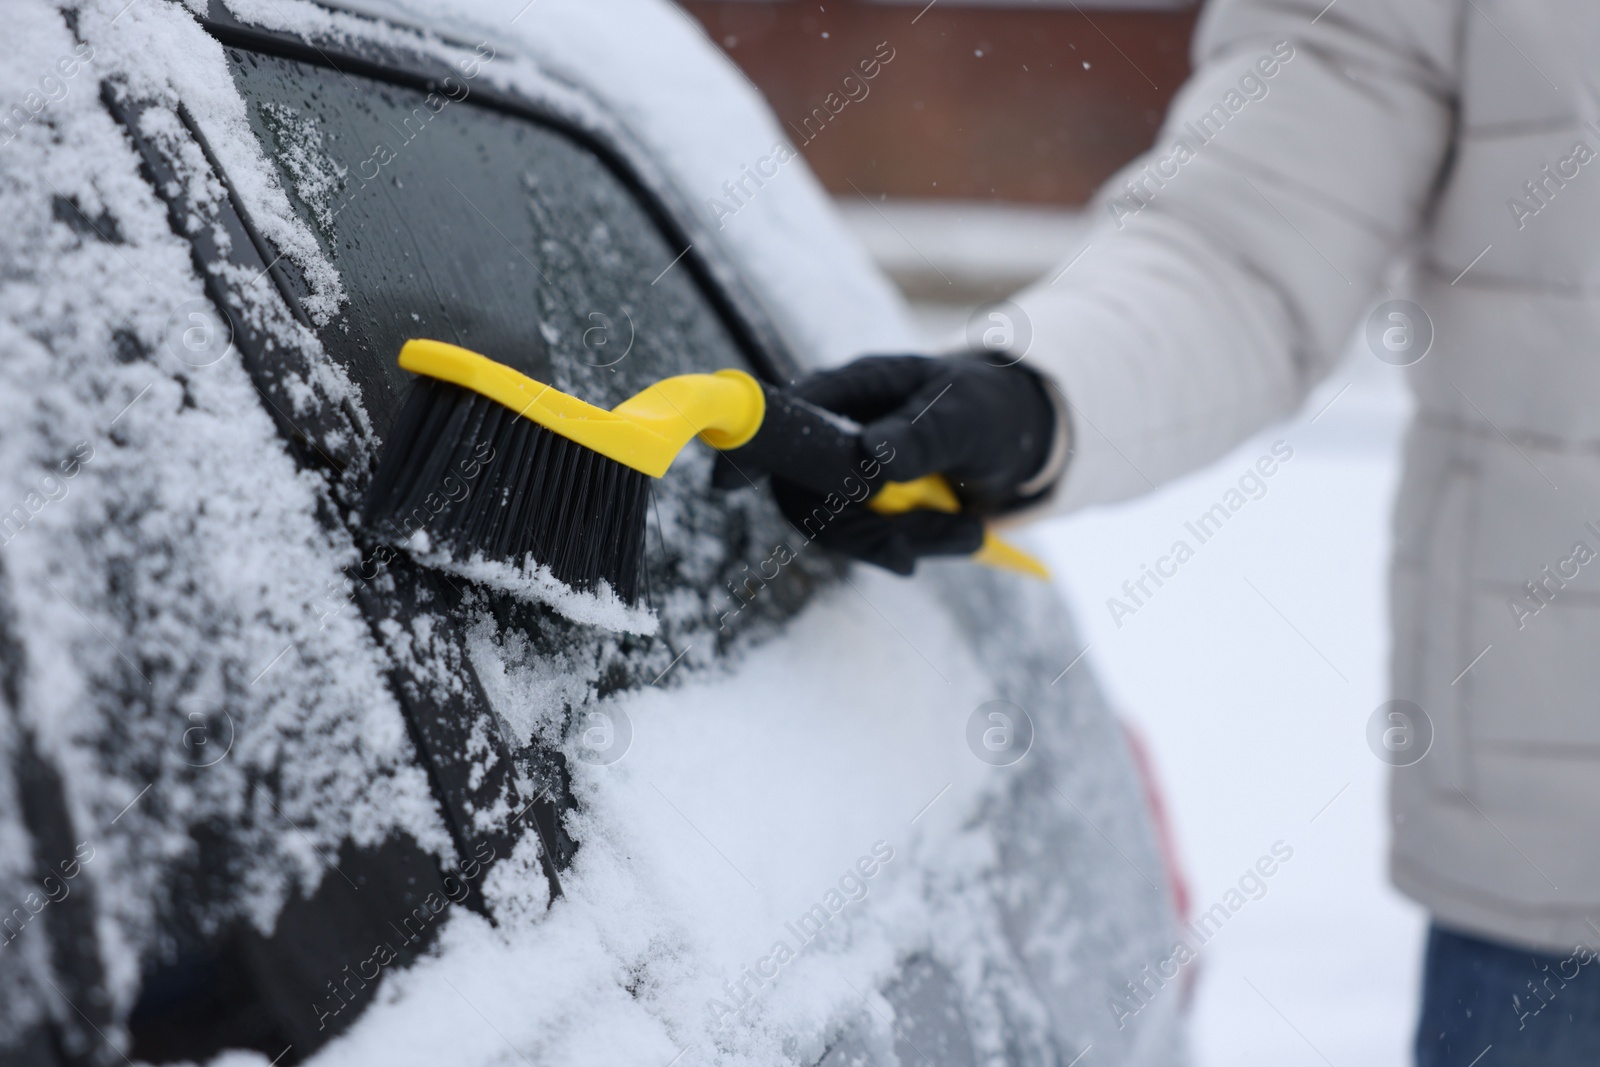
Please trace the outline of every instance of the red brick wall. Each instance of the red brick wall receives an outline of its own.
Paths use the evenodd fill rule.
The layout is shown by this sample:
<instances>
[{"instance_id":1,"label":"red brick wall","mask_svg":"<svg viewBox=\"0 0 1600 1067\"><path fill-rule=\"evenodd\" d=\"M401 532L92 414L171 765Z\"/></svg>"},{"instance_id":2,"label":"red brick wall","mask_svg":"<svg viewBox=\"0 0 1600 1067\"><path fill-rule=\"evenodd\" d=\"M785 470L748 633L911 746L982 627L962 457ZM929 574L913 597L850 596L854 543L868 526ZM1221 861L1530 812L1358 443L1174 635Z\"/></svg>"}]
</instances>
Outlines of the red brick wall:
<instances>
[{"instance_id":1,"label":"red brick wall","mask_svg":"<svg viewBox=\"0 0 1600 1067\"><path fill-rule=\"evenodd\" d=\"M919 7L838 0L785 0L761 4L744 0L681 0L684 6L765 94L794 141L831 191L914 197L948 197L1070 204L1082 202L1104 178L1151 143L1172 93L1188 74L1187 49L1197 9L1174 12L1080 11L1070 8L934 5L918 15ZM885 41L894 58L826 123L803 128L803 119L835 92L834 107L845 97L844 80Z\"/></svg>"}]
</instances>

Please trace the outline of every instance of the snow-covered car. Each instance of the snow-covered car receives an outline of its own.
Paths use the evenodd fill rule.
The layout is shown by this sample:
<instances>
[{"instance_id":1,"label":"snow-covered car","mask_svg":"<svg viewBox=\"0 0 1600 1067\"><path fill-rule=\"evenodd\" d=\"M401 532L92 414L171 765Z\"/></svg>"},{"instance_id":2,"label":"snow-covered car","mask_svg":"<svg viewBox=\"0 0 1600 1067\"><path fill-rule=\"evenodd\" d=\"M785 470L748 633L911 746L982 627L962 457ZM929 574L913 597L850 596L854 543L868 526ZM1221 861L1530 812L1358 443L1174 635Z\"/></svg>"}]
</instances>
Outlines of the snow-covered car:
<instances>
[{"instance_id":1,"label":"snow-covered car","mask_svg":"<svg viewBox=\"0 0 1600 1067\"><path fill-rule=\"evenodd\" d=\"M429 568L362 529L360 500L408 381L394 359L407 338L450 340L607 407L669 373L739 366L775 382L862 350L910 347L905 316L750 89L678 11L654 0L423 3L380 11L285 0L12 0L0 85L0 889L0 1064L190 1061L465 1064L1168 1064L1182 1061L1179 979L1156 973L1178 936L1167 875L1139 776L1049 585L952 561L905 580L832 559L784 521L761 488L711 490L711 454L693 447L653 491L645 610L628 612L573 592L504 589Z\"/></svg>"}]
</instances>

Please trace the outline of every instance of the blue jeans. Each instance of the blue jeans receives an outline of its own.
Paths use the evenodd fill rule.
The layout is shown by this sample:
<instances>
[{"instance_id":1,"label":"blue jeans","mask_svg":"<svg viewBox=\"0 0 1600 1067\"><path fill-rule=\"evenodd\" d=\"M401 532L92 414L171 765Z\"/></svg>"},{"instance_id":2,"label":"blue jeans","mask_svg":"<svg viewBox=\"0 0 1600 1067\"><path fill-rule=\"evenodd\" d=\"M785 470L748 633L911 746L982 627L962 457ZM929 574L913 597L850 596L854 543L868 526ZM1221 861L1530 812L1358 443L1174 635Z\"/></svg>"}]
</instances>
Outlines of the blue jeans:
<instances>
[{"instance_id":1,"label":"blue jeans","mask_svg":"<svg viewBox=\"0 0 1600 1067\"><path fill-rule=\"evenodd\" d=\"M1600 1064L1600 957L1586 948L1562 954L1545 954L1432 926L1426 948L1422 1009L1415 1044L1417 1067L1593 1067Z\"/></svg>"}]
</instances>

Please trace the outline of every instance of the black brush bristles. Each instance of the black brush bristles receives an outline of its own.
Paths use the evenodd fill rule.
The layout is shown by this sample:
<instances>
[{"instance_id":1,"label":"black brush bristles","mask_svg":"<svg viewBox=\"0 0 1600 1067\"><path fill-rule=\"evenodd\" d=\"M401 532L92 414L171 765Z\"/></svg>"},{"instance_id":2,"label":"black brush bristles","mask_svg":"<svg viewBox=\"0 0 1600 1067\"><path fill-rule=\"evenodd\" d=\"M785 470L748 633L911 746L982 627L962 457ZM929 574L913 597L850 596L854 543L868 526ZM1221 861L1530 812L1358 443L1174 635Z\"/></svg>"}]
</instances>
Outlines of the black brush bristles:
<instances>
[{"instance_id":1,"label":"black brush bristles","mask_svg":"<svg viewBox=\"0 0 1600 1067\"><path fill-rule=\"evenodd\" d=\"M400 544L424 532L429 550L466 564L477 555L521 569L529 556L565 585L593 594L604 581L625 604L636 604L643 570L649 477L542 427L493 400L449 382L418 377L389 434L365 502L363 523L384 539Z\"/></svg>"}]
</instances>

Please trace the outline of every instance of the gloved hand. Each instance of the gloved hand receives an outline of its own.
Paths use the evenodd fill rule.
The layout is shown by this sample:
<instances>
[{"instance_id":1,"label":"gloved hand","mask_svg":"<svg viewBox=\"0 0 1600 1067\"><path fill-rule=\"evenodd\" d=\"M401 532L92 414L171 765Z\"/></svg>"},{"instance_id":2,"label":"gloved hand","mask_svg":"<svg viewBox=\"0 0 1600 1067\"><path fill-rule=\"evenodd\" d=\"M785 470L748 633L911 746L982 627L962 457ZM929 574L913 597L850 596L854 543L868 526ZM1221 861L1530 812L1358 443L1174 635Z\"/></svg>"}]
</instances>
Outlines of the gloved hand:
<instances>
[{"instance_id":1,"label":"gloved hand","mask_svg":"<svg viewBox=\"0 0 1600 1067\"><path fill-rule=\"evenodd\" d=\"M910 574L921 556L970 555L981 546L984 534L982 518L1019 507L1049 488L1064 453L1055 402L1038 376L1022 366L994 366L975 354L941 358L907 355L862 357L846 366L813 374L792 387L793 394L863 424L863 452L883 462L882 481L907 482L931 473L943 474L964 505L959 515L923 510L896 515L880 515L858 503L844 508L812 535L825 546L901 574ZM821 496L775 476L772 487L780 507L792 523L815 531Z\"/></svg>"}]
</instances>

